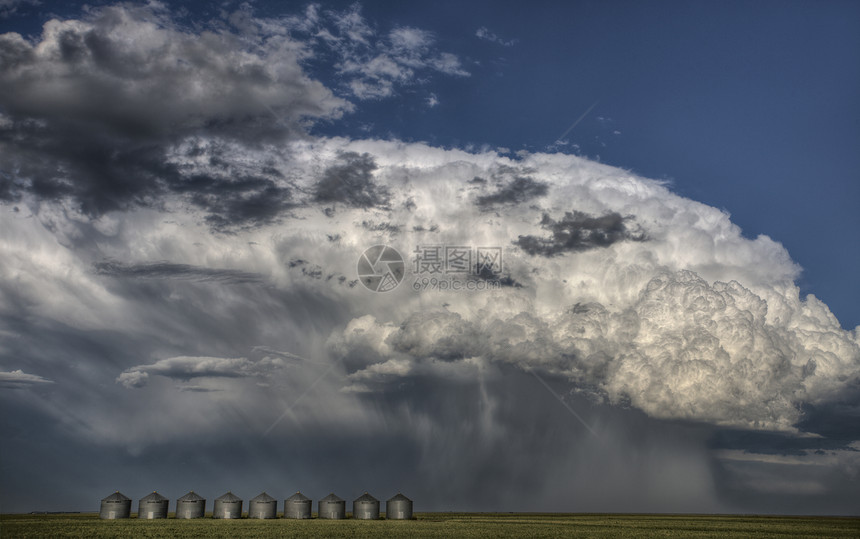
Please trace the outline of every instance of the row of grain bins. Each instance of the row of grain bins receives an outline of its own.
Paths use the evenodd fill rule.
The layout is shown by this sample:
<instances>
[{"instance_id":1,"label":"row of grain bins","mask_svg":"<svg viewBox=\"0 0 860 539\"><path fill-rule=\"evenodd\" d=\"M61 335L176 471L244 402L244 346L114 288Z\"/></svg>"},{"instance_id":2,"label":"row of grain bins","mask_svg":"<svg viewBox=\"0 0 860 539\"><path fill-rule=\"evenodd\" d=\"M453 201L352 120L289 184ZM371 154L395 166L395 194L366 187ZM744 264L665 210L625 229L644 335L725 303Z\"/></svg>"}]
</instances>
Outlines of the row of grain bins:
<instances>
[{"instance_id":1,"label":"row of grain bins","mask_svg":"<svg viewBox=\"0 0 860 539\"><path fill-rule=\"evenodd\" d=\"M118 491L101 500L99 517L103 519L130 518L132 501ZM169 499L155 492L139 499L138 518L147 519L157 519L168 518ZM192 491L177 499L175 517L181 519L204 518L206 499ZM242 518L243 500L230 491L214 500L212 518L233 519ZM264 492L249 501L248 518L263 519L277 518L277 500ZM301 519L308 519L312 517L312 500L298 492L284 501L284 518ZM318 519L346 519L346 502L333 493L318 501ZM380 519L380 501L369 494L365 493L353 502L353 519ZM386 518L398 520L412 518L413 501L399 493L386 501Z\"/></svg>"}]
</instances>

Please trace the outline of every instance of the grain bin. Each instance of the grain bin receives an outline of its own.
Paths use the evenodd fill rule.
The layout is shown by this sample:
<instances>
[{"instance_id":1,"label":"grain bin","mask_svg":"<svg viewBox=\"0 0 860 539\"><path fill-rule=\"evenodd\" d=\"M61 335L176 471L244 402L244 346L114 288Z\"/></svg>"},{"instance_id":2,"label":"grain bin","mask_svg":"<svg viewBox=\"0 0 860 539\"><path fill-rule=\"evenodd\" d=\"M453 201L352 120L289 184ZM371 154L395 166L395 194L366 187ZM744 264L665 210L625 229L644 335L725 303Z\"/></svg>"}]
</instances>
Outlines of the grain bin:
<instances>
[{"instance_id":1,"label":"grain bin","mask_svg":"<svg viewBox=\"0 0 860 539\"><path fill-rule=\"evenodd\" d=\"M169 499L153 491L152 493L140 499L139 503L138 518L145 519L158 519L167 518Z\"/></svg>"},{"instance_id":2,"label":"grain bin","mask_svg":"<svg viewBox=\"0 0 860 539\"><path fill-rule=\"evenodd\" d=\"M190 492L177 499L175 517L179 519L183 519L202 518L205 513L205 499L200 496L193 491Z\"/></svg>"},{"instance_id":3,"label":"grain bin","mask_svg":"<svg viewBox=\"0 0 860 539\"><path fill-rule=\"evenodd\" d=\"M344 500L332 493L319 501L318 506L318 516L322 519L343 519L346 517L345 504Z\"/></svg>"},{"instance_id":4,"label":"grain bin","mask_svg":"<svg viewBox=\"0 0 860 539\"><path fill-rule=\"evenodd\" d=\"M248 518L265 519L270 519L277 518L277 500L269 495L265 492L263 492L249 501L248 512Z\"/></svg>"},{"instance_id":5,"label":"grain bin","mask_svg":"<svg viewBox=\"0 0 860 539\"><path fill-rule=\"evenodd\" d=\"M297 493L286 499L284 503L284 518L303 519L310 519L312 512L312 500L298 492Z\"/></svg>"},{"instance_id":6,"label":"grain bin","mask_svg":"<svg viewBox=\"0 0 860 539\"><path fill-rule=\"evenodd\" d=\"M400 493L399 493L386 501L386 519L411 519L413 514L413 501Z\"/></svg>"},{"instance_id":7,"label":"grain bin","mask_svg":"<svg viewBox=\"0 0 860 539\"><path fill-rule=\"evenodd\" d=\"M99 516L102 519L112 519L129 518L131 510L131 499L117 491L101 500Z\"/></svg>"},{"instance_id":8,"label":"grain bin","mask_svg":"<svg viewBox=\"0 0 860 539\"><path fill-rule=\"evenodd\" d=\"M213 513L212 517L218 519L237 519L242 517L242 507L243 503L242 499L230 492L228 492L214 500Z\"/></svg>"},{"instance_id":9,"label":"grain bin","mask_svg":"<svg viewBox=\"0 0 860 539\"><path fill-rule=\"evenodd\" d=\"M361 496L353 501L353 518L371 520L379 519L380 509L380 502L368 493L366 492Z\"/></svg>"}]
</instances>

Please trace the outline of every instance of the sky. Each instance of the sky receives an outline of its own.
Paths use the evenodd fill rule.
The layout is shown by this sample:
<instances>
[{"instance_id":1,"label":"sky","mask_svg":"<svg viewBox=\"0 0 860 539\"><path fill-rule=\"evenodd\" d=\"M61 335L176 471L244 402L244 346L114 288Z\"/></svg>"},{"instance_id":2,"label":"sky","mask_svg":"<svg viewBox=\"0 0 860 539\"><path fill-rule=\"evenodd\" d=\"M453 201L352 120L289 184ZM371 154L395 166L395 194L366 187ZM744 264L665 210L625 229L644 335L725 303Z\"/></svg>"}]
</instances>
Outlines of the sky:
<instances>
[{"instance_id":1,"label":"sky","mask_svg":"<svg viewBox=\"0 0 860 539\"><path fill-rule=\"evenodd\" d=\"M173 500L192 489L211 500L229 490L248 500L263 490L282 499L299 490L311 497L407 494L419 510L856 514L860 482L860 249L860 180L860 6L851 2L409 2L92 3L1 0L0 16L0 512L96 510L99 499L118 489L135 500L156 489Z\"/></svg>"}]
</instances>

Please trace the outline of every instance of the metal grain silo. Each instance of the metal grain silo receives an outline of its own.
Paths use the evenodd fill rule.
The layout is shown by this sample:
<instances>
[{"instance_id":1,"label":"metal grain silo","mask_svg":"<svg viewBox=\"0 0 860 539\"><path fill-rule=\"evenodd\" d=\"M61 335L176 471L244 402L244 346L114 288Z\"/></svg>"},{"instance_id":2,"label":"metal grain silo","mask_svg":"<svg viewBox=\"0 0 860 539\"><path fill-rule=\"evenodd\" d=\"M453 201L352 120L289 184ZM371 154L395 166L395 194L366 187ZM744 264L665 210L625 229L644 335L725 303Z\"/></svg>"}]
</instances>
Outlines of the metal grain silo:
<instances>
[{"instance_id":1,"label":"metal grain silo","mask_svg":"<svg viewBox=\"0 0 860 539\"><path fill-rule=\"evenodd\" d=\"M379 519L380 509L380 502L368 493L366 492L361 496L353 501L353 518L358 519L368 519L372 520Z\"/></svg>"},{"instance_id":2,"label":"metal grain silo","mask_svg":"<svg viewBox=\"0 0 860 539\"><path fill-rule=\"evenodd\" d=\"M167 518L169 499L153 491L152 493L140 499L139 503L138 518L145 519L158 519Z\"/></svg>"},{"instance_id":3,"label":"metal grain silo","mask_svg":"<svg viewBox=\"0 0 860 539\"><path fill-rule=\"evenodd\" d=\"M277 518L277 500L269 495L265 492L263 492L249 501L248 512L248 518L265 519L270 519Z\"/></svg>"},{"instance_id":4,"label":"metal grain silo","mask_svg":"<svg viewBox=\"0 0 860 539\"><path fill-rule=\"evenodd\" d=\"M175 517L179 519L185 519L202 518L205 513L205 499L200 496L193 491L190 492L177 499Z\"/></svg>"},{"instance_id":5,"label":"metal grain silo","mask_svg":"<svg viewBox=\"0 0 860 539\"><path fill-rule=\"evenodd\" d=\"M386 501L386 519L411 519L413 514L413 501L400 493L399 493Z\"/></svg>"},{"instance_id":6,"label":"metal grain silo","mask_svg":"<svg viewBox=\"0 0 860 539\"><path fill-rule=\"evenodd\" d=\"M345 504L344 500L332 493L319 501L318 506L318 516L322 519L343 519L346 517Z\"/></svg>"},{"instance_id":7,"label":"metal grain silo","mask_svg":"<svg viewBox=\"0 0 860 539\"><path fill-rule=\"evenodd\" d=\"M312 500L298 492L297 493L286 499L284 503L284 518L303 519L310 519L312 514Z\"/></svg>"},{"instance_id":8,"label":"metal grain silo","mask_svg":"<svg viewBox=\"0 0 860 539\"><path fill-rule=\"evenodd\" d=\"M241 518L242 514L242 507L243 503L242 499L230 492L228 492L223 495L215 499L212 518L235 519Z\"/></svg>"},{"instance_id":9,"label":"metal grain silo","mask_svg":"<svg viewBox=\"0 0 860 539\"><path fill-rule=\"evenodd\" d=\"M117 491L101 500L99 516L102 519L112 519L129 518L131 510L131 499Z\"/></svg>"}]
</instances>

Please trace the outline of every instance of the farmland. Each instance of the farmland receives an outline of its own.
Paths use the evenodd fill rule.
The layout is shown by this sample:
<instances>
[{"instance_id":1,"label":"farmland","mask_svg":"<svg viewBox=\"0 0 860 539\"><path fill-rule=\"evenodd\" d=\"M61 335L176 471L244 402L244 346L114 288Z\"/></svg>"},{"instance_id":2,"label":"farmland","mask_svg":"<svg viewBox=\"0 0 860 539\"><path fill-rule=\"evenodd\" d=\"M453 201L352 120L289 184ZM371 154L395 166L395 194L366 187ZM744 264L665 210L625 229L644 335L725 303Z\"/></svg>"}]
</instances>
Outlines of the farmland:
<instances>
[{"instance_id":1,"label":"farmland","mask_svg":"<svg viewBox=\"0 0 860 539\"><path fill-rule=\"evenodd\" d=\"M319 520L252 520L248 519L220 520L208 518L192 520L99 520L97 514L0 515L0 535L4 538L71 537L90 538L133 537L223 538L260 537L463 537L472 538L495 537L626 537L721 538L860 537L860 518L726 515L661 515L518 513L417 513L412 521Z\"/></svg>"}]
</instances>

